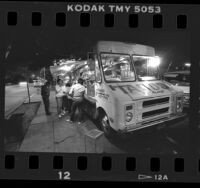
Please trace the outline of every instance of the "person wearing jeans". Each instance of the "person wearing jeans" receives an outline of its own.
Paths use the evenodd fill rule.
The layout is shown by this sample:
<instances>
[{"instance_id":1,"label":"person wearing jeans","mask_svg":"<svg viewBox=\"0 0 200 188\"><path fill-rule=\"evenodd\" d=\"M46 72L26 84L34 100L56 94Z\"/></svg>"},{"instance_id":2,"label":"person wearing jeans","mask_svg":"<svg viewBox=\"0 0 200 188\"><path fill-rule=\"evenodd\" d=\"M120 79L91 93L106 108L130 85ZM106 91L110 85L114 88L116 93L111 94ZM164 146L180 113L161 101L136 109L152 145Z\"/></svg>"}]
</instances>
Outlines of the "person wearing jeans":
<instances>
[{"instance_id":1,"label":"person wearing jeans","mask_svg":"<svg viewBox=\"0 0 200 188\"><path fill-rule=\"evenodd\" d=\"M71 109L70 118L69 118L65 121L72 122L74 121L74 118L75 114L77 108L79 112L78 124L81 124L81 122L83 119L83 115L82 108L84 104L83 105L84 99L85 87L83 85L83 79L79 78L78 81L78 83L74 84L71 88L69 92L69 95L73 96L72 97L72 104Z\"/></svg>"},{"instance_id":2,"label":"person wearing jeans","mask_svg":"<svg viewBox=\"0 0 200 188\"><path fill-rule=\"evenodd\" d=\"M67 84L66 82L65 88L63 89L65 89L64 93L65 95L63 97L63 110L68 111L70 113L71 108L70 101L68 97L68 96L71 86L69 82Z\"/></svg>"},{"instance_id":3,"label":"person wearing jeans","mask_svg":"<svg viewBox=\"0 0 200 188\"><path fill-rule=\"evenodd\" d=\"M83 99L79 99L81 100L73 100L72 106L71 109L70 119L73 123L74 119L74 117L75 115L76 110L77 108L79 113L78 120L79 125L83 120L83 112L82 111Z\"/></svg>"},{"instance_id":4,"label":"person wearing jeans","mask_svg":"<svg viewBox=\"0 0 200 188\"><path fill-rule=\"evenodd\" d=\"M63 82L60 78L59 80L58 78L57 83L55 87L56 97L57 109L58 117L60 118L65 114L62 108L63 106L63 97L65 94L64 95L64 90L65 90L63 86Z\"/></svg>"}]
</instances>

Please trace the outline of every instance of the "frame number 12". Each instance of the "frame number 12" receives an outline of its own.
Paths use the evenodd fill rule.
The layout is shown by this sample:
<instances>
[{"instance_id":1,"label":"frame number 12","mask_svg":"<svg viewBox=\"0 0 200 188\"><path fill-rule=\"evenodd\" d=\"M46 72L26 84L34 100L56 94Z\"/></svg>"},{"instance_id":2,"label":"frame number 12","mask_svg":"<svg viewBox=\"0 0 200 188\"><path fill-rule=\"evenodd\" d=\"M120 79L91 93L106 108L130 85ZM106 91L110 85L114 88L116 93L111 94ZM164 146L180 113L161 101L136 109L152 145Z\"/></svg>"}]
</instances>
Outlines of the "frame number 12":
<instances>
[{"instance_id":1,"label":"frame number 12","mask_svg":"<svg viewBox=\"0 0 200 188\"><path fill-rule=\"evenodd\" d=\"M69 171L64 171L66 172L59 171L58 174L59 176L59 180L70 180L71 178L71 176L69 175L71 175Z\"/></svg>"}]
</instances>

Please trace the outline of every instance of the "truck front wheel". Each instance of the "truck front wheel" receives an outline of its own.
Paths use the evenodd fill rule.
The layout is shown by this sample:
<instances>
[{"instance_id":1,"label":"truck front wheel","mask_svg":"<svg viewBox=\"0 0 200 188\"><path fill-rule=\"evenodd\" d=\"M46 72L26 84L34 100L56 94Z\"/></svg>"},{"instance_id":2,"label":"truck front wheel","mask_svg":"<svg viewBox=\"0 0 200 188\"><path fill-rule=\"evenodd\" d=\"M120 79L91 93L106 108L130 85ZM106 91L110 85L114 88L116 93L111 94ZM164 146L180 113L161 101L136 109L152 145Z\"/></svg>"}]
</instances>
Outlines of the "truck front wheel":
<instances>
[{"instance_id":1,"label":"truck front wheel","mask_svg":"<svg viewBox=\"0 0 200 188\"><path fill-rule=\"evenodd\" d=\"M114 136L114 131L110 125L108 117L106 114L107 113L101 112L98 119L99 119L100 126L106 137L109 137Z\"/></svg>"}]
</instances>

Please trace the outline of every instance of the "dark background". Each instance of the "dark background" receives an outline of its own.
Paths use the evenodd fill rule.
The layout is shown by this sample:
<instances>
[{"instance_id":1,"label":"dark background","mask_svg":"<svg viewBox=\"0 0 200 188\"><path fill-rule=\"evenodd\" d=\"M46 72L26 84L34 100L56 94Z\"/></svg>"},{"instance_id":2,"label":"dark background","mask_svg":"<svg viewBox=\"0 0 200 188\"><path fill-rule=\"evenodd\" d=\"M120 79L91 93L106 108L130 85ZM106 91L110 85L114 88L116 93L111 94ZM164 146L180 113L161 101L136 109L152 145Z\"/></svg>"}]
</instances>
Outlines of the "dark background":
<instances>
[{"instance_id":1,"label":"dark background","mask_svg":"<svg viewBox=\"0 0 200 188\"><path fill-rule=\"evenodd\" d=\"M23 33L19 33L17 38L9 40L12 47L8 60L7 68L12 69L17 67L26 65L29 69L34 71L46 66L52 65L52 60L62 58L77 58L87 59L87 53L95 43L99 40L109 40L136 43L153 46L156 51L156 55L160 56L162 61L161 68L164 67L165 70L171 61L174 66L182 65L186 62L190 62L190 36L185 32L144 32L128 31L124 32L123 30L119 31L113 30L109 31L105 29L88 31L83 29L75 30L64 29L62 30L47 30L47 28L44 28L39 31L40 32L34 33L29 32L28 36Z\"/></svg>"},{"instance_id":2,"label":"dark background","mask_svg":"<svg viewBox=\"0 0 200 188\"><path fill-rule=\"evenodd\" d=\"M171 33L161 32L142 32L144 33L131 31L127 32L119 31L97 30L90 31L82 30L66 30L61 30L57 32L53 30L49 32L43 30L38 34L32 34L24 35L22 32L16 39L12 40L12 51L10 55L10 59L9 63L13 65L16 64L20 65L28 61L33 61L40 67L40 61L46 60L53 58L60 58L73 56L77 58L81 57L86 59L87 53L94 44L99 40L109 40L126 42L143 44L153 46L156 50L156 54L160 56L165 64L172 60L176 64L180 64L185 62L190 61L190 43L189 34L182 32ZM44 65L48 64L47 60Z\"/></svg>"},{"instance_id":3,"label":"dark background","mask_svg":"<svg viewBox=\"0 0 200 188\"><path fill-rule=\"evenodd\" d=\"M190 49L191 35L188 29L175 29L176 25L174 13L178 14L182 14L182 11L178 12L174 9L180 7L178 5L173 8L169 14L167 7L162 6L162 13L163 15L167 14L168 20L163 20L163 29L153 29L152 24L152 14L139 14L139 28L132 28L128 27L128 18L129 14L115 14L115 22L114 27L110 28L104 27L104 19L103 14L99 13L93 14L91 17L91 23L90 27L80 27L80 13L76 12L70 13L66 12L66 6L62 3L55 4L39 3L35 2L32 4L26 4L26 10L20 3L7 5L8 10L11 11L18 10L18 21L16 26L6 26L3 34L5 41L5 47L11 46L10 54L6 60L6 68L9 75L17 71L21 72L21 69L30 71L30 74L37 74L42 67L53 65L52 60L63 58L87 59L87 53L98 40L110 40L143 44L153 46L156 51L156 55L160 56L162 61L161 66L162 72L166 71L169 64L172 63L174 67L183 65L186 62L191 62L191 53ZM31 12L43 12L42 17L41 26L31 26ZM55 23L56 19L56 12L61 12L66 13L66 26L62 27L56 27ZM3 10L0 14L4 17L8 13ZM191 28L189 24L187 28Z\"/></svg>"}]
</instances>

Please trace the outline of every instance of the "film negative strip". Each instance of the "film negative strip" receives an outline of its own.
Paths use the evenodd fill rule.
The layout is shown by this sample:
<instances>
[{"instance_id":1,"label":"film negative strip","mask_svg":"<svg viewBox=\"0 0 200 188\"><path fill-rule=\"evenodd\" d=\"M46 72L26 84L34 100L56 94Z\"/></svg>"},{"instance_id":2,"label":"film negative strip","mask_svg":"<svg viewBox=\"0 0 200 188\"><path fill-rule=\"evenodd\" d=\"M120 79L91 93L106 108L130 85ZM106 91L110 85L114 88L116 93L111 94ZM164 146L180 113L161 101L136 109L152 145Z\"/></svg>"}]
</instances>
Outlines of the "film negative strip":
<instances>
[{"instance_id":1,"label":"film negative strip","mask_svg":"<svg viewBox=\"0 0 200 188\"><path fill-rule=\"evenodd\" d=\"M200 132L199 109L199 63L200 25L197 20L199 15L200 5L157 4L86 2L1 2L0 13L1 61L0 65L1 75L1 107L0 144L0 179L24 179L104 181L200 182Z\"/></svg>"}]
</instances>

